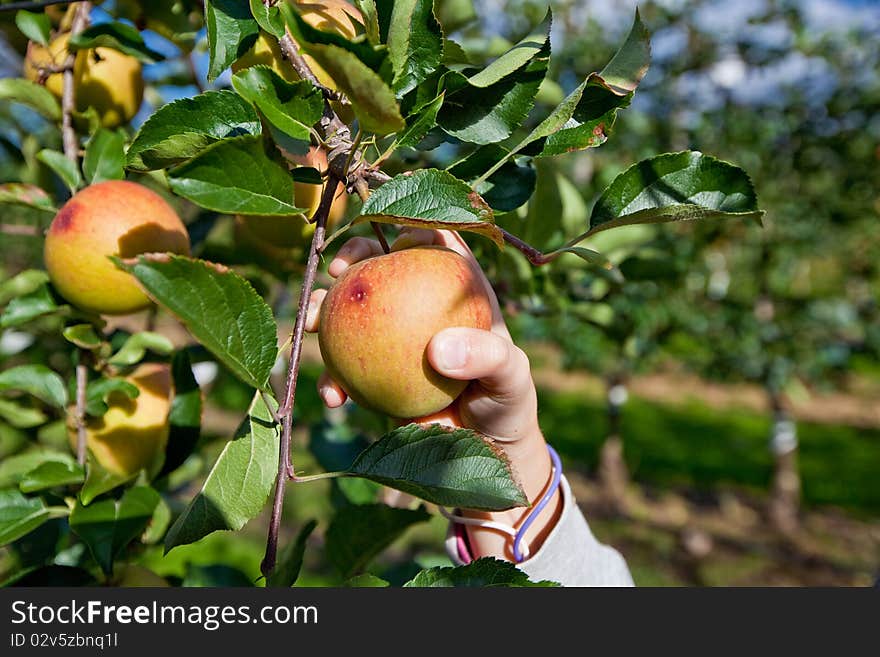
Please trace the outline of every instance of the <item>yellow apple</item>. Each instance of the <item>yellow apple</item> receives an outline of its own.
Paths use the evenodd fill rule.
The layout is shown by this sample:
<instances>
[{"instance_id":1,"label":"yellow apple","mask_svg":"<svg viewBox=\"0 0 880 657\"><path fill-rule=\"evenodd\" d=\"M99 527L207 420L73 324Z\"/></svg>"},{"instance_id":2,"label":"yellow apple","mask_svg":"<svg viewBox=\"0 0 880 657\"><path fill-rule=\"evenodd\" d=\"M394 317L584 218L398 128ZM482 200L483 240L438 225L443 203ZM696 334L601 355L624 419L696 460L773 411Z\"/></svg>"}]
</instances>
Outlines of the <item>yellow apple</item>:
<instances>
[{"instance_id":1,"label":"yellow apple","mask_svg":"<svg viewBox=\"0 0 880 657\"><path fill-rule=\"evenodd\" d=\"M157 474L163 464L169 431L169 415L172 399L172 379L169 364L147 363L137 367L125 380L137 387L140 393L136 398L129 398L124 392L112 392L108 399L109 410L101 417L88 418L86 426L88 450L105 470L120 476L131 476L144 469L151 476ZM72 449L76 450L77 430L71 421L69 425L69 438Z\"/></svg>"},{"instance_id":2,"label":"yellow apple","mask_svg":"<svg viewBox=\"0 0 880 657\"><path fill-rule=\"evenodd\" d=\"M141 63L136 59L111 48L100 47L95 49L78 51L74 66L74 87L77 111L83 111L94 106L105 127L115 127L128 122L137 112L143 100L144 86ZM68 55L67 45L70 34L64 33L52 40L47 48L30 42L24 66L24 76L33 81L39 81L42 67L61 67ZM45 85L56 97L61 98L63 89L62 73L52 73L45 79Z\"/></svg>"}]
</instances>

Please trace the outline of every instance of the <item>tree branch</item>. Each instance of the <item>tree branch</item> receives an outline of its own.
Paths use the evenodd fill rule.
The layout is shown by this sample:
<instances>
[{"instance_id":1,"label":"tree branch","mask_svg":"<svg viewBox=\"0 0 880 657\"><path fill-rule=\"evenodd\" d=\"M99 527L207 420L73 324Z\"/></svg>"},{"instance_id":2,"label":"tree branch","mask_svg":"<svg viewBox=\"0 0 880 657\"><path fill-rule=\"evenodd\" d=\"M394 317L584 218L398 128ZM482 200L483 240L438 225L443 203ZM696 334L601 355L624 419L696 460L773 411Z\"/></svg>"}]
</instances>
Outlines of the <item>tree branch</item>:
<instances>
[{"instance_id":1,"label":"tree branch","mask_svg":"<svg viewBox=\"0 0 880 657\"><path fill-rule=\"evenodd\" d=\"M87 444L87 436L85 422L86 394L88 378L88 369L84 362L84 354L82 349L77 348L78 354L78 361L76 367L76 394L75 421L77 432L76 450L77 462L82 466L86 464Z\"/></svg>"},{"instance_id":2,"label":"tree branch","mask_svg":"<svg viewBox=\"0 0 880 657\"><path fill-rule=\"evenodd\" d=\"M285 394L277 415L281 417L282 429L279 451L279 461L272 512L270 519L265 556L261 564L261 572L267 579L274 569L276 562L278 538L283 508L284 494L287 480L296 476L291 452L292 445L293 409L301 359L305 322L311 294L314 284L328 217L340 179L331 174L326 183L316 215L315 230L312 239L302 285L291 345Z\"/></svg>"},{"instance_id":3,"label":"tree branch","mask_svg":"<svg viewBox=\"0 0 880 657\"><path fill-rule=\"evenodd\" d=\"M30 1L14 2L0 5L0 12L24 10L38 10L49 6L61 4L69 4L71 0L42 0L40 1Z\"/></svg>"},{"instance_id":4,"label":"tree branch","mask_svg":"<svg viewBox=\"0 0 880 657\"><path fill-rule=\"evenodd\" d=\"M320 82L308 64L300 53L296 42L287 28L286 33L279 41L281 52L290 63L301 79L307 80L320 90L326 99L340 102L346 104L350 101L340 92L327 87Z\"/></svg>"},{"instance_id":5,"label":"tree branch","mask_svg":"<svg viewBox=\"0 0 880 657\"><path fill-rule=\"evenodd\" d=\"M502 227L497 226L506 242L523 253L530 263L536 266L540 266L553 261L556 256L549 254L545 254L541 251L530 245L518 237L510 233Z\"/></svg>"},{"instance_id":6,"label":"tree branch","mask_svg":"<svg viewBox=\"0 0 880 657\"><path fill-rule=\"evenodd\" d=\"M62 95L62 134L64 153L78 167L79 149L77 136L74 128L72 115L75 109L74 67L77 53L70 51L64 63ZM87 26L91 6L91 2L80 2L76 8L76 13L71 26L71 37L77 36Z\"/></svg>"}]
</instances>

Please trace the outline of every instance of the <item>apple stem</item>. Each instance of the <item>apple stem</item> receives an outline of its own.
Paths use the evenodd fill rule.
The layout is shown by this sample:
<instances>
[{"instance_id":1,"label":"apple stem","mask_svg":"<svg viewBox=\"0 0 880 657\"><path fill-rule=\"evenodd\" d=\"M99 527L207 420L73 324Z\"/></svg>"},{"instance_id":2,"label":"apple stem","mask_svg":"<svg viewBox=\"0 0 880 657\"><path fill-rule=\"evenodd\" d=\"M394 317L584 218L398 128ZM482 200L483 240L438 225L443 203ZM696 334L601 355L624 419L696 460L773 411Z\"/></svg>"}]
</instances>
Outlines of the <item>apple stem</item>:
<instances>
[{"instance_id":1,"label":"apple stem","mask_svg":"<svg viewBox=\"0 0 880 657\"><path fill-rule=\"evenodd\" d=\"M76 52L70 52L63 65L62 107L62 134L64 153L78 168L79 152L78 139L74 128L72 115L75 110L74 66L76 58ZM91 6L91 2L82 2L77 5L70 33L72 38L84 30L88 22Z\"/></svg>"}]
</instances>

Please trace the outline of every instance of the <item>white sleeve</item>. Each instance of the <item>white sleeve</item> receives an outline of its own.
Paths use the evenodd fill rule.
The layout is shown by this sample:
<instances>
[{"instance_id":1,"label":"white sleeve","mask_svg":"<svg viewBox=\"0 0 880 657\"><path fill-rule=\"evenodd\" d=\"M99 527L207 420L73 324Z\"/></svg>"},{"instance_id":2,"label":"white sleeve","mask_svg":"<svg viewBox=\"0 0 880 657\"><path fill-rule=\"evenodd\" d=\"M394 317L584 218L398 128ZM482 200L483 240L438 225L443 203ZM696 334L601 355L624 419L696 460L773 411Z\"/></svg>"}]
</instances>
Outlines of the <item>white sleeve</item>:
<instances>
[{"instance_id":1,"label":"white sleeve","mask_svg":"<svg viewBox=\"0 0 880 657\"><path fill-rule=\"evenodd\" d=\"M551 580L568 587L591 586L605 586L624 587L635 586L625 560L615 549L600 543L592 533L584 516L573 498L569 484L563 475L560 486L563 503L561 516L537 553L517 565L534 581ZM446 552L456 565L464 565L459 555L454 531L451 525L446 538Z\"/></svg>"}]
</instances>

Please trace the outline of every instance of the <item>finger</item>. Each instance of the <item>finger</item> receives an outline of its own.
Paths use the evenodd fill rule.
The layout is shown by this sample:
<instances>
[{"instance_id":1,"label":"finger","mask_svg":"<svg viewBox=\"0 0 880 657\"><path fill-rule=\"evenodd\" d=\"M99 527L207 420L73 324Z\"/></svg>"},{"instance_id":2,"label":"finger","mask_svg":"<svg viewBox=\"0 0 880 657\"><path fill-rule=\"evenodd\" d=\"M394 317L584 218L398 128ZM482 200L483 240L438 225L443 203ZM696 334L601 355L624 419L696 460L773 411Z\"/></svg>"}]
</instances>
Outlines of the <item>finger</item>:
<instances>
[{"instance_id":1,"label":"finger","mask_svg":"<svg viewBox=\"0 0 880 657\"><path fill-rule=\"evenodd\" d=\"M509 400L528 393L533 387L527 355L508 339L490 331L467 328L451 328L441 331L432 338L427 349L427 358L433 368L447 377L459 380L478 380L486 393L497 400Z\"/></svg>"},{"instance_id":2,"label":"finger","mask_svg":"<svg viewBox=\"0 0 880 657\"><path fill-rule=\"evenodd\" d=\"M328 273L334 278L339 276L351 265L362 260L383 254L383 250L380 244L376 240L372 240L362 237L355 237L348 241L341 247L328 267Z\"/></svg>"},{"instance_id":3,"label":"finger","mask_svg":"<svg viewBox=\"0 0 880 657\"><path fill-rule=\"evenodd\" d=\"M316 289L311 293L304 327L307 332L316 332L319 327L319 321L321 308L323 301L327 294L327 290L323 289Z\"/></svg>"},{"instance_id":4,"label":"finger","mask_svg":"<svg viewBox=\"0 0 880 657\"><path fill-rule=\"evenodd\" d=\"M324 371L320 376L317 385L319 395L325 405L329 408L336 408L345 403L347 396L343 389Z\"/></svg>"},{"instance_id":5,"label":"finger","mask_svg":"<svg viewBox=\"0 0 880 657\"><path fill-rule=\"evenodd\" d=\"M398 251L418 246L437 244L439 238L438 231L407 226L402 228L398 236L391 247L391 251Z\"/></svg>"}]
</instances>

